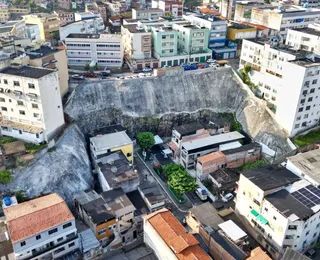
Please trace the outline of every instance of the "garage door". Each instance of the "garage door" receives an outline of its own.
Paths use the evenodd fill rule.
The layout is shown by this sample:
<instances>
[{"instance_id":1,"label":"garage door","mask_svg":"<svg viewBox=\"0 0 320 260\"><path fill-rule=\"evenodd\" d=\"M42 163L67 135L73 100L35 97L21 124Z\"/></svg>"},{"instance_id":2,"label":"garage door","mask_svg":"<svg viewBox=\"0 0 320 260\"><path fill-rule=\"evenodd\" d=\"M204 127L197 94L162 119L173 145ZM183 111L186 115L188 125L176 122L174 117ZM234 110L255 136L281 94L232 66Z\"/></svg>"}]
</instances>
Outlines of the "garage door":
<instances>
[{"instance_id":1,"label":"garage door","mask_svg":"<svg viewBox=\"0 0 320 260\"><path fill-rule=\"evenodd\" d=\"M202 63L206 61L205 57L200 57L200 62Z\"/></svg>"}]
</instances>

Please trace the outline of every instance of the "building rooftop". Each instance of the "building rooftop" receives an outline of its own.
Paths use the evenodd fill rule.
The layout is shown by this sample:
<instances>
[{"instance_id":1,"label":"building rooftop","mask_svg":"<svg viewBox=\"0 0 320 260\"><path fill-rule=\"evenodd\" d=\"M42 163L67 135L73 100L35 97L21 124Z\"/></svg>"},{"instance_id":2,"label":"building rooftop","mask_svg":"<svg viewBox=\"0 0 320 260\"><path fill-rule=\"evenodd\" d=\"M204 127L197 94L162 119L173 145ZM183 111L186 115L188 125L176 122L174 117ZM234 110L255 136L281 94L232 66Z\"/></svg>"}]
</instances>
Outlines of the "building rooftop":
<instances>
[{"instance_id":1,"label":"building rooftop","mask_svg":"<svg viewBox=\"0 0 320 260\"><path fill-rule=\"evenodd\" d=\"M240 178L240 174L237 172L233 170L228 168L223 168L225 169L219 169L209 174L214 179L220 184L221 184L220 190L229 190L234 188L238 185L236 183L239 179Z\"/></svg>"},{"instance_id":2,"label":"building rooftop","mask_svg":"<svg viewBox=\"0 0 320 260\"><path fill-rule=\"evenodd\" d=\"M310 178L319 183L320 183L320 149L315 149L317 150L312 150L304 153L300 153L296 155L287 158L287 160L291 163L303 173Z\"/></svg>"},{"instance_id":3,"label":"building rooftop","mask_svg":"<svg viewBox=\"0 0 320 260\"><path fill-rule=\"evenodd\" d=\"M288 218L295 215L296 216L301 220L310 216L313 214L313 211L300 202L289 193L286 189L282 189L282 190L276 192L269 195L265 196L265 200L269 201L281 214ZM294 220L296 220L295 217Z\"/></svg>"},{"instance_id":4,"label":"building rooftop","mask_svg":"<svg viewBox=\"0 0 320 260\"><path fill-rule=\"evenodd\" d=\"M228 221L222 223L218 225L227 237L228 237L233 241L235 242L245 238L247 235L242 229L235 224L232 220L228 220Z\"/></svg>"},{"instance_id":5,"label":"building rooftop","mask_svg":"<svg viewBox=\"0 0 320 260\"><path fill-rule=\"evenodd\" d=\"M253 142L252 143L244 145L241 146L236 148L232 149L223 150L222 153L226 155L233 154L245 151L247 151L254 150L262 147L261 146L259 143Z\"/></svg>"},{"instance_id":6,"label":"building rooftop","mask_svg":"<svg viewBox=\"0 0 320 260\"><path fill-rule=\"evenodd\" d=\"M27 47L26 50L26 55L28 55L29 56L31 60L45 57L51 55L60 51L62 51L58 49L54 48L53 48L46 46L41 46L38 48L32 48L32 51L28 51Z\"/></svg>"},{"instance_id":7,"label":"building rooftop","mask_svg":"<svg viewBox=\"0 0 320 260\"><path fill-rule=\"evenodd\" d=\"M138 179L139 175L138 173L123 154L121 150L109 153L105 155L101 158L99 160L98 166L109 186L112 188L121 186L121 183L129 181L134 179Z\"/></svg>"},{"instance_id":8,"label":"building rooftop","mask_svg":"<svg viewBox=\"0 0 320 260\"><path fill-rule=\"evenodd\" d=\"M209 153L209 154L196 158L198 159L196 160L202 164L204 164L212 161L213 160L222 159L226 156L220 151L216 151L218 152Z\"/></svg>"},{"instance_id":9,"label":"building rooftop","mask_svg":"<svg viewBox=\"0 0 320 260\"><path fill-rule=\"evenodd\" d=\"M146 221L148 221L163 240L171 249L178 259L210 260L210 257L201 249L197 240L192 234L188 234L182 225L174 216L171 212L166 209L161 209L144 217Z\"/></svg>"},{"instance_id":10,"label":"building rooftop","mask_svg":"<svg viewBox=\"0 0 320 260\"><path fill-rule=\"evenodd\" d=\"M83 231L78 233L78 234L81 239L81 243L82 249L84 253L89 251L92 249L97 248L101 245L100 244L92 230L89 228Z\"/></svg>"},{"instance_id":11,"label":"building rooftop","mask_svg":"<svg viewBox=\"0 0 320 260\"><path fill-rule=\"evenodd\" d=\"M309 67L320 66L320 58L314 56L313 58L302 58L290 61L288 62L296 64L300 66L308 68L306 67Z\"/></svg>"},{"instance_id":12,"label":"building rooftop","mask_svg":"<svg viewBox=\"0 0 320 260\"><path fill-rule=\"evenodd\" d=\"M133 143L131 139L128 136L125 131L120 131L122 132L119 132L108 134L97 136L90 138L90 143L92 143L95 148L95 152L96 151L106 150L126 145L131 144Z\"/></svg>"},{"instance_id":13,"label":"building rooftop","mask_svg":"<svg viewBox=\"0 0 320 260\"><path fill-rule=\"evenodd\" d=\"M128 32L135 33L149 33L145 31L146 30L142 28L137 26L136 24L126 24L128 25L123 25L124 28L128 30L130 31Z\"/></svg>"},{"instance_id":14,"label":"building rooftop","mask_svg":"<svg viewBox=\"0 0 320 260\"><path fill-rule=\"evenodd\" d=\"M4 221L0 220L0 259L3 260L14 260L16 259L14 253L12 244L8 233L8 230L7 226Z\"/></svg>"},{"instance_id":15,"label":"building rooftop","mask_svg":"<svg viewBox=\"0 0 320 260\"><path fill-rule=\"evenodd\" d=\"M139 187L139 189L150 203L150 204L163 202L164 200L165 202L166 198L162 193L158 186L154 183L150 184L146 182L145 184L141 184Z\"/></svg>"},{"instance_id":16,"label":"building rooftop","mask_svg":"<svg viewBox=\"0 0 320 260\"><path fill-rule=\"evenodd\" d=\"M276 166L266 166L268 167L257 168L242 172L242 175L249 179L251 182L258 186L261 190L265 191L284 186L288 185L300 180L300 178L285 168Z\"/></svg>"},{"instance_id":17,"label":"building rooftop","mask_svg":"<svg viewBox=\"0 0 320 260\"><path fill-rule=\"evenodd\" d=\"M60 196L54 193L49 195L45 196L26 202L10 207L4 209L5 216L7 221L10 237L13 243L20 241L62 224L69 221L74 220L73 215L64 201Z\"/></svg>"},{"instance_id":18,"label":"building rooftop","mask_svg":"<svg viewBox=\"0 0 320 260\"><path fill-rule=\"evenodd\" d=\"M119 132L126 131L126 130L122 125L118 124L116 125L112 125L100 128L93 131L91 136L89 137L93 137L95 136L109 134Z\"/></svg>"},{"instance_id":19,"label":"building rooftop","mask_svg":"<svg viewBox=\"0 0 320 260\"><path fill-rule=\"evenodd\" d=\"M265 26L249 22L245 22L243 21L242 23L247 25L252 26L257 28L257 30L268 30L269 28Z\"/></svg>"},{"instance_id":20,"label":"building rooftop","mask_svg":"<svg viewBox=\"0 0 320 260\"><path fill-rule=\"evenodd\" d=\"M285 252L282 258L280 259L283 260L309 260L311 259L306 256L289 247L287 247Z\"/></svg>"},{"instance_id":21,"label":"building rooftop","mask_svg":"<svg viewBox=\"0 0 320 260\"><path fill-rule=\"evenodd\" d=\"M204 147L212 145L221 144L233 141L240 140L245 138L243 135L236 131L212 136L205 138L201 138L193 141L185 142L181 145L187 150L192 150L200 148L204 148Z\"/></svg>"},{"instance_id":22,"label":"building rooftop","mask_svg":"<svg viewBox=\"0 0 320 260\"><path fill-rule=\"evenodd\" d=\"M78 38L85 39L83 38L88 39L98 39L100 38L100 34L74 34L73 33L69 34L66 38Z\"/></svg>"},{"instance_id":23,"label":"building rooftop","mask_svg":"<svg viewBox=\"0 0 320 260\"><path fill-rule=\"evenodd\" d=\"M99 198L91 201L83 205L82 206L90 217L91 217L93 223L95 223L97 225L101 224L110 220L115 219L115 217L113 214L113 213L104 200L100 197Z\"/></svg>"},{"instance_id":24,"label":"building rooftop","mask_svg":"<svg viewBox=\"0 0 320 260\"><path fill-rule=\"evenodd\" d=\"M4 33L11 32L13 28L12 26L1 27L0 25L0 33Z\"/></svg>"},{"instance_id":25,"label":"building rooftop","mask_svg":"<svg viewBox=\"0 0 320 260\"><path fill-rule=\"evenodd\" d=\"M272 260L265 251L263 251L261 247L257 247L250 252L250 257L246 259L248 260Z\"/></svg>"},{"instance_id":26,"label":"building rooftop","mask_svg":"<svg viewBox=\"0 0 320 260\"><path fill-rule=\"evenodd\" d=\"M196 218L200 223L206 227L210 227L215 230L217 230L220 228L217 226L225 221L219 216L218 212L212 204L208 202L195 206L193 206L190 210L190 211Z\"/></svg>"},{"instance_id":27,"label":"building rooftop","mask_svg":"<svg viewBox=\"0 0 320 260\"><path fill-rule=\"evenodd\" d=\"M26 149L23 141L14 141L16 142L7 143L2 145L5 155L9 155L18 153L25 152Z\"/></svg>"},{"instance_id":28,"label":"building rooftop","mask_svg":"<svg viewBox=\"0 0 320 260\"><path fill-rule=\"evenodd\" d=\"M320 37L320 29L316 30L318 29L311 28L307 27L309 28L292 29L292 30L307 34L310 34L315 36Z\"/></svg>"},{"instance_id":29,"label":"building rooftop","mask_svg":"<svg viewBox=\"0 0 320 260\"><path fill-rule=\"evenodd\" d=\"M173 129L177 131L181 136L191 135L196 134L197 130L203 129L204 127L203 125L197 122L193 122L191 123L182 125L173 127Z\"/></svg>"},{"instance_id":30,"label":"building rooftop","mask_svg":"<svg viewBox=\"0 0 320 260\"><path fill-rule=\"evenodd\" d=\"M236 23L232 22L228 28L233 29L241 29L239 30L244 29L256 29L255 27L247 24L240 23Z\"/></svg>"},{"instance_id":31,"label":"building rooftop","mask_svg":"<svg viewBox=\"0 0 320 260\"><path fill-rule=\"evenodd\" d=\"M38 79L45 76L55 72L54 70L45 69L41 68L32 67L28 66L21 66L19 67L8 67L1 70L0 71L1 74L5 74L10 75L24 77L29 78Z\"/></svg>"}]
</instances>

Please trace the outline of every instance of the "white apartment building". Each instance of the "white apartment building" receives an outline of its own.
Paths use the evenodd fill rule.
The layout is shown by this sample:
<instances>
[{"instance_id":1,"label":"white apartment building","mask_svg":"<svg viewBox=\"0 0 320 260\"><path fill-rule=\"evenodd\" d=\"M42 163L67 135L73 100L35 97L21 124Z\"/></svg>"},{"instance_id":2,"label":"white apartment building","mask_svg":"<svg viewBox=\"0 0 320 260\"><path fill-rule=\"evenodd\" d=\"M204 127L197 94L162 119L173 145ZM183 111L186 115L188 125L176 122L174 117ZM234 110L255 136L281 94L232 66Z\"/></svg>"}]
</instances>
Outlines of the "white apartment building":
<instances>
[{"instance_id":1,"label":"white apartment building","mask_svg":"<svg viewBox=\"0 0 320 260\"><path fill-rule=\"evenodd\" d=\"M32 43L39 43L41 41L39 25L35 24L28 24L26 25L28 37Z\"/></svg>"},{"instance_id":2,"label":"white apartment building","mask_svg":"<svg viewBox=\"0 0 320 260\"><path fill-rule=\"evenodd\" d=\"M159 17L164 15L164 11L162 9L156 8L144 8L136 9L138 8L133 8L132 11L132 19L158 19Z\"/></svg>"},{"instance_id":3,"label":"white apartment building","mask_svg":"<svg viewBox=\"0 0 320 260\"><path fill-rule=\"evenodd\" d=\"M9 136L27 141L27 142L38 143L47 142L51 140L64 125L64 121L63 110L59 85L58 72L54 70L25 66L7 67L0 71L0 103L1 117L0 121L1 131L1 135Z\"/></svg>"},{"instance_id":4,"label":"white apartment building","mask_svg":"<svg viewBox=\"0 0 320 260\"><path fill-rule=\"evenodd\" d=\"M320 114L319 85L319 79L320 68L319 59L313 55L304 51L296 50L289 46L282 46L272 41L264 42L257 40L243 40L243 43L240 60L240 69L247 65L251 67L250 79L258 86L257 94L267 101L269 106L275 113L275 118L282 127L287 131L291 137L317 124L319 119Z\"/></svg>"},{"instance_id":5,"label":"white apartment building","mask_svg":"<svg viewBox=\"0 0 320 260\"><path fill-rule=\"evenodd\" d=\"M14 21L8 21L1 25L0 26L0 37L4 37L15 36L19 37L26 38L28 37L27 32L27 28L25 23L24 20L18 20Z\"/></svg>"},{"instance_id":6,"label":"white apartment building","mask_svg":"<svg viewBox=\"0 0 320 260\"><path fill-rule=\"evenodd\" d=\"M313 24L308 26L308 28L298 29L289 29L288 32L286 40L286 44L295 48L311 52L313 52L316 54L320 55L320 24Z\"/></svg>"},{"instance_id":7,"label":"white apartment building","mask_svg":"<svg viewBox=\"0 0 320 260\"><path fill-rule=\"evenodd\" d=\"M79 66L84 67L87 62L91 65L97 64L101 67L121 67L123 63L123 51L122 36L113 34L69 34L65 39L65 43L67 48L68 64L71 66Z\"/></svg>"},{"instance_id":8,"label":"white apartment building","mask_svg":"<svg viewBox=\"0 0 320 260\"><path fill-rule=\"evenodd\" d=\"M74 14L74 20L77 21L85 20L89 19L93 19L99 17L99 15L92 12L78 12Z\"/></svg>"},{"instance_id":9,"label":"white apartment building","mask_svg":"<svg viewBox=\"0 0 320 260\"><path fill-rule=\"evenodd\" d=\"M100 17L96 17L98 18L88 19L82 20L71 23L65 25L60 27L59 31L60 35L60 41L64 41L66 37L70 34L98 34L102 33L105 29L105 26L102 18Z\"/></svg>"},{"instance_id":10,"label":"white apartment building","mask_svg":"<svg viewBox=\"0 0 320 260\"><path fill-rule=\"evenodd\" d=\"M320 9L309 8L305 8L298 6L291 6L287 8L281 7L267 8L253 8L251 14L251 22L268 27L273 30L273 34L281 35L283 41L285 41L286 35L289 29L296 29L307 28L309 24L317 23L320 19Z\"/></svg>"},{"instance_id":11,"label":"white apartment building","mask_svg":"<svg viewBox=\"0 0 320 260\"><path fill-rule=\"evenodd\" d=\"M119 15L121 10L122 6L121 2L113 1L115 2L109 3L108 1L107 5L107 9L109 10L111 16L115 16Z\"/></svg>"},{"instance_id":12,"label":"white apartment building","mask_svg":"<svg viewBox=\"0 0 320 260\"><path fill-rule=\"evenodd\" d=\"M77 232L75 224L75 220L71 212L63 199L56 194L51 194L46 196L42 197L10 207L4 209L5 216L8 224L8 228L14 251L17 260L42 259L56 259L65 255L79 248Z\"/></svg>"},{"instance_id":13,"label":"white apartment building","mask_svg":"<svg viewBox=\"0 0 320 260\"><path fill-rule=\"evenodd\" d=\"M274 259L280 259L286 248L289 247L299 252L303 252L319 241L320 227L320 189L312 185L307 180L302 180L297 176L288 170L282 167L272 166L246 171L241 174L240 177L236 201L236 211L241 215L244 222L251 227L251 233L264 248L271 253Z\"/></svg>"}]
</instances>

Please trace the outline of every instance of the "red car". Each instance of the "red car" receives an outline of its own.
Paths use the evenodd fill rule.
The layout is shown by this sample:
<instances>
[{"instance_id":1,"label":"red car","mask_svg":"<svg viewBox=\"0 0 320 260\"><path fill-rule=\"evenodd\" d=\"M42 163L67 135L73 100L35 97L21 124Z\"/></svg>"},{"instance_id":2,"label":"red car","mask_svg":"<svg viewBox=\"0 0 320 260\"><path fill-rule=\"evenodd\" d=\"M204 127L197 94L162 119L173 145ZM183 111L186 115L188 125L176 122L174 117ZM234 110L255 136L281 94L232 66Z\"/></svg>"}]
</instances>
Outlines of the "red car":
<instances>
[{"instance_id":1,"label":"red car","mask_svg":"<svg viewBox=\"0 0 320 260\"><path fill-rule=\"evenodd\" d=\"M90 72L87 72L83 73L84 78L85 77L89 77L93 78L97 76L95 73Z\"/></svg>"}]
</instances>

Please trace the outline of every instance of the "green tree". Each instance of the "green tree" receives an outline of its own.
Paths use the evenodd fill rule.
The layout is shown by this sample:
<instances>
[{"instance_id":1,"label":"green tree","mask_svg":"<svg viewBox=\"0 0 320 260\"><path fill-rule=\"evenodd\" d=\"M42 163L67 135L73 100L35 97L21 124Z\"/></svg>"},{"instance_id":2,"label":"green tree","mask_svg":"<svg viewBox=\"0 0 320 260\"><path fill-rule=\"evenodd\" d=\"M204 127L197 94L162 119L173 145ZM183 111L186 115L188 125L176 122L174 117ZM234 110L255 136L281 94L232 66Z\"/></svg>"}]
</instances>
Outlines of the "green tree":
<instances>
[{"instance_id":1,"label":"green tree","mask_svg":"<svg viewBox=\"0 0 320 260\"><path fill-rule=\"evenodd\" d=\"M247 76L251 71L252 70L251 66L246 65L244 68L244 71Z\"/></svg>"},{"instance_id":2,"label":"green tree","mask_svg":"<svg viewBox=\"0 0 320 260\"><path fill-rule=\"evenodd\" d=\"M3 170L1 171L0 172L0 183L5 184L11 181L11 172L7 170Z\"/></svg>"},{"instance_id":3,"label":"green tree","mask_svg":"<svg viewBox=\"0 0 320 260\"><path fill-rule=\"evenodd\" d=\"M24 191L22 190L20 190L16 192L15 195L17 199L18 203L21 203L29 200L29 197L26 196Z\"/></svg>"},{"instance_id":4,"label":"green tree","mask_svg":"<svg viewBox=\"0 0 320 260\"><path fill-rule=\"evenodd\" d=\"M174 15L170 12L166 14L165 17L169 17L172 18L173 16Z\"/></svg>"},{"instance_id":5,"label":"green tree","mask_svg":"<svg viewBox=\"0 0 320 260\"><path fill-rule=\"evenodd\" d=\"M94 66L94 70L97 71L99 69L99 65L96 63Z\"/></svg>"},{"instance_id":6,"label":"green tree","mask_svg":"<svg viewBox=\"0 0 320 260\"><path fill-rule=\"evenodd\" d=\"M85 63L84 69L87 71L91 70L90 69L90 67L89 63Z\"/></svg>"},{"instance_id":7,"label":"green tree","mask_svg":"<svg viewBox=\"0 0 320 260\"><path fill-rule=\"evenodd\" d=\"M179 168L179 169L171 174L169 178L168 184L173 191L180 197L186 192L190 192L194 191L197 187L198 186L196 180L191 177L186 171L185 169Z\"/></svg>"},{"instance_id":8,"label":"green tree","mask_svg":"<svg viewBox=\"0 0 320 260\"><path fill-rule=\"evenodd\" d=\"M137 142L140 147L140 148L144 150L149 149L155 144L154 140L154 136L153 133L149 132L142 132L137 135Z\"/></svg>"},{"instance_id":9,"label":"green tree","mask_svg":"<svg viewBox=\"0 0 320 260\"><path fill-rule=\"evenodd\" d=\"M172 163L170 164L164 165L163 168L163 172L167 175L165 176L169 177L174 173L180 170L184 170L184 167L183 169L182 165Z\"/></svg>"}]
</instances>

